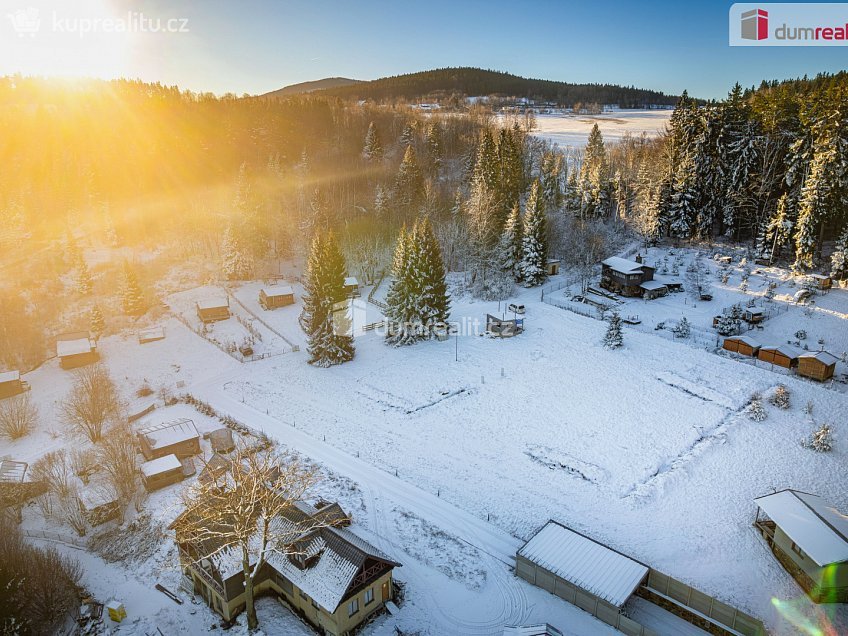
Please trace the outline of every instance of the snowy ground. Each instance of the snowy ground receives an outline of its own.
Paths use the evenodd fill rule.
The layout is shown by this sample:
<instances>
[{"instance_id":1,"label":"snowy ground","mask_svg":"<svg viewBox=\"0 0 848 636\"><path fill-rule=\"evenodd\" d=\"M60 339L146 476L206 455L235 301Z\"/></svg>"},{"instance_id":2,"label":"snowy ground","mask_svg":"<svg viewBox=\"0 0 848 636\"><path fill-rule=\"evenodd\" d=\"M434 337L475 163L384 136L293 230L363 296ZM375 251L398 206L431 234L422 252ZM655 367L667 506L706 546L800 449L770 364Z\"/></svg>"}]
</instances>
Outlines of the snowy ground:
<instances>
[{"instance_id":1,"label":"snowy ground","mask_svg":"<svg viewBox=\"0 0 848 636\"><path fill-rule=\"evenodd\" d=\"M794 602L804 615L816 612L750 525L756 512L752 499L776 488L792 487L820 494L842 510L848 510L848 489L843 478L848 455L844 420L848 394L707 351L695 337L683 343L653 329L657 322L686 317L706 335L712 315L725 306L761 294L767 278L752 273L747 294L738 290L741 268L736 258L727 285L712 279L714 301L703 304L682 292L654 302L628 301L621 314L639 314L643 324L626 329L624 350L606 351L600 346L605 324L541 302L539 290L519 290L516 297L527 306L526 333L509 341L470 335L398 349L385 346L377 332L358 337L355 361L329 370L307 366L304 350L242 365L175 320L166 321L167 340L139 346L133 335L109 337L100 344L105 362L128 397L146 382L153 390L190 391L325 466L328 479L322 496L338 499L353 516L355 530L403 563L396 577L407 585L407 602L397 617L381 617L365 633L389 636L396 626L429 634L495 634L506 624L549 622L576 636L615 633L576 608L512 576L508 558L534 530L551 517L765 620L777 635L796 633L775 611L772 598ZM151 587L157 580L174 590L179 580L173 544L164 535L144 563L109 564L82 552L88 586L100 596L120 595L134 621L120 627L119 633L150 633L156 624L166 633L204 633L215 619L203 605L177 605ZM848 347L848 290L836 290L818 299L810 313L786 303L795 288L782 279L774 303L785 308L753 336L780 342L805 327L812 349L820 336L837 356ZM50 448L80 443L63 436L53 405L68 389L70 378L53 360L26 377L42 410L42 427L26 440L0 443L0 455L31 461ZM275 330L298 344L301 289L295 288L298 304L266 313L252 306L259 283L236 288L235 295ZM792 392L792 409L783 412L767 404L768 420L755 424L741 412L753 391L769 392L782 381ZM817 455L797 443L812 427L801 410L808 400L814 403L813 418L833 424L838 441L833 453ZM145 509L161 525L174 513L180 485L152 495ZM498 304L454 298L452 319L467 322L498 311ZM25 529L46 527L34 505L25 512ZM848 630L848 611L843 607L835 612L836 634ZM261 608L269 623L290 618L273 605ZM151 419L187 415L182 406L155 412ZM660 261L667 251L651 250L647 262ZM785 274L774 268L764 273L776 281ZM203 428L214 425L195 414L191 417ZM686 251L680 277L694 254Z\"/></svg>"},{"instance_id":2,"label":"snowy ground","mask_svg":"<svg viewBox=\"0 0 848 636\"><path fill-rule=\"evenodd\" d=\"M609 143L620 141L627 133L636 138L644 132L650 137L657 136L665 127L669 120L672 110L618 110L595 115L581 115L568 112L552 114L540 114L536 116L537 126L532 135L549 140L563 149L585 147L593 125L597 123L605 141Z\"/></svg>"}]
</instances>

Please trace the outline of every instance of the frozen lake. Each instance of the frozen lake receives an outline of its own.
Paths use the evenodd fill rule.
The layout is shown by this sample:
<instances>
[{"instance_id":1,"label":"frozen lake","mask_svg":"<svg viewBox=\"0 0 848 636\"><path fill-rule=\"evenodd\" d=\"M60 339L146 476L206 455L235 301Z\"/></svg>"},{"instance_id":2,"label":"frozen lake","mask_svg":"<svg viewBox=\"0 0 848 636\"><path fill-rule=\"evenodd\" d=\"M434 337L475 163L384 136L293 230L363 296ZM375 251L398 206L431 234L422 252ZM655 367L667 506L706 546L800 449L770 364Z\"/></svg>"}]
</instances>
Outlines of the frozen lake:
<instances>
[{"instance_id":1,"label":"frozen lake","mask_svg":"<svg viewBox=\"0 0 848 636\"><path fill-rule=\"evenodd\" d=\"M656 136L664 130L673 110L617 110L596 115L574 114L570 113L540 114L536 116L537 126L532 135L547 139L565 149L573 147L581 148L585 146L592 126L597 123L606 142L620 141L626 133L637 136L644 132L649 136Z\"/></svg>"}]
</instances>

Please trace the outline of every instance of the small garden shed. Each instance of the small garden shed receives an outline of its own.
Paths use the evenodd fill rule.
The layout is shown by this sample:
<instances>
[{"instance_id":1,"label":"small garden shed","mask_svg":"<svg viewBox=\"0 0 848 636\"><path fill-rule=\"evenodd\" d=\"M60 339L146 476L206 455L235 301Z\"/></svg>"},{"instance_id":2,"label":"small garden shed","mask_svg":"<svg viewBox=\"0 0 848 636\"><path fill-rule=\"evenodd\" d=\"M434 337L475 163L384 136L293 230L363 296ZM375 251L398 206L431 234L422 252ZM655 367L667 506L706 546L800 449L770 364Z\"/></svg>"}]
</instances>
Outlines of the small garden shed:
<instances>
[{"instance_id":1,"label":"small garden shed","mask_svg":"<svg viewBox=\"0 0 848 636\"><path fill-rule=\"evenodd\" d=\"M753 339L747 336L742 335L740 336L734 336L726 338L723 343L723 349L743 355L753 357L757 356L761 345Z\"/></svg>"},{"instance_id":2,"label":"small garden shed","mask_svg":"<svg viewBox=\"0 0 848 636\"><path fill-rule=\"evenodd\" d=\"M546 267L547 275L552 276L558 275L560 271L561 261L560 259L548 259L546 263Z\"/></svg>"},{"instance_id":3,"label":"small garden shed","mask_svg":"<svg viewBox=\"0 0 848 636\"><path fill-rule=\"evenodd\" d=\"M344 280L344 291L348 297L352 298L361 296L358 280L354 277L346 277Z\"/></svg>"},{"instance_id":4,"label":"small garden shed","mask_svg":"<svg viewBox=\"0 0 848 636\"><path fill-rule=\"evenodd\" d=\"M89 332L74 332L58 336L56 342L56 350L60 363L61 368L66 369L73 369L97 362L99 358L95 342L91 338Z\"/></svg>"},{"instance_id":5,"label":"small garden shed","mask_svg":"<svg viewBox=\"0 0 848 636\"><path fill-rule=\"evenodd\" d=\"M259 293L259 303L262 308L266 310L272 310L281 307L294 304L295 300L293 287L286 285L284 286L272 286L261 289Z\"/></svg>"},{"instance_id":6,"label":"small garden shed","mask_svg":"<svg viewBox=\"0 0 848 636\"><path fill-rule=\"evenodd\" d=\"M140 468L142 479L145 489L149 492L180 482L184 477L184 470L183 465L175 455L170 454L143 463Z\"/></svg>"},{"instance_id":7,"label":"small garden shed","mask_svg":"<svg viewBox=\"0 0 848 636\"><path fill-rule=\"evenodd\" d=\"M816 352L806 352L798 356L798 373L799 375L820 381L824 381L833 377L838 358L826 351L820 351Z\"/></svg>"},{"instance_id":8,"label":"small garden shed","mask_svg":"<svg viewBox=\"0 0 848 636\"><path fill-rule=\"evenodd\" d=\"M185 418L175 421L162 423L141 429L138 433L139 448L146 459L150 460L173 454L180 458L189 457L200 453L200 436L192 420Z\"/></svg>"},{"instance_id":9,"label":"small garden shed","mask_svg":"<svg viewBox=\"0 0 848 636\"><path fill-rule=\"evenodd\" d=\"M760 347L757 356L759 360L773 364L788 369L797 367L800 352L790 345L767 345Z\"/></svg>"},{"instance_id":10,"label":"small garden shed","mask_svg":"<svg viewBox=\"0 0 848 636\"><path fill-rule=\"evenodd\" d=\"M9 371L0 373L0 399L9 398L24 392L26 389L26 384L21 380L19 371Z\"/></svg>"},{"instance_id":11,"label":"small garden shed","mask_svg":"<svg viewBox=\"0 0 848 636\"><path fill-rule=\"evenodd\" d=\"M196 306L197 316L203 323L207 323L226 320L230 317L229 298L218 299L208 299L196 302Z\"/></svg>"}]
</instances>

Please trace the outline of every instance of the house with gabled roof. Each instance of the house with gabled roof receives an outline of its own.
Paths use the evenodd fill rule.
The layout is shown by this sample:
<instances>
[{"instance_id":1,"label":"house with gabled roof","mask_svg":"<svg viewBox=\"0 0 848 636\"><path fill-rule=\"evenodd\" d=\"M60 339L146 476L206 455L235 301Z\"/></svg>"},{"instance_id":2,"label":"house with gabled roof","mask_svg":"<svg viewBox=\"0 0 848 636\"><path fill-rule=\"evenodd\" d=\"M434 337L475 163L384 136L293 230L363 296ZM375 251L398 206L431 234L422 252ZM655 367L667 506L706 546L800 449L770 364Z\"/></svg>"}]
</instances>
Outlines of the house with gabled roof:
<instances>
[{"instance_id":1,"label":"house with gabled roof","mask_svg":"<svg viewBox=\"0 0 848 636\"><path fill-rule=\"evenodd\" d=\"M281 530L276 536L292 533L293 541L270 552L254 583L255 595L273 594L281 598L320 633L330 636L346 636L393 599L392 571L401 565L344 526L350 521L338 504L326 504L319 508L299 501L276 520ZM175 530L184 575L189 579L194 590L215 611L227 620L231 620L245 608L244 578L241 552L214 544L214 538L206 540L199 546L180 533L179 516L170 527Z\"/></svg>"},{"instance_id":2,"label":"house with gabled roof","mask_svg":"<svg viewBox=\"0 0 848 636\"><path fill-rule=\"evenodd\" d=\"M792 489L786 489L755 499L757 510L754 524L760 532L777 559L814 601L820 603L848 603L848 517L819 496Z\"/></svg>"},{"instance_id":3,"label":"house with gabled roof","mask_svg":"<svg viewBox=\"0 0 848 636\"><path fill-rule=\"evenodd\" d=\"M193 421L187 418L183 418L174 421L166 422L144 427L137 434L140 451L148 461L173 454L180 460L200 453L200 436Z\"/></svg>"},{"instance_id":4,"label":"house with gabled roof","mask_svg":"<svg viewBox=\"0 0 848 636\"><path fill-rule=\"evenodd\" d=\"M651 298L662 294L664 289L667 293L667 287L662 283L654 282L655 268L644 263L613 256L606 259L601 263L602 267L600 286L607 290L627 297L642 296L646 294Z\"/></svg>"},{"instance_id":5,"label":"house with gabled roof","mask_svg":"<svg viewBox=\"0 0 848 636\"><path fill-rule=\"evenodd\" d=\"M838 359L837 357L826 351L813 351L800 354L798 358L798 375L821 381L825 381L833 377Z\"/></svg>"}]
</instances>

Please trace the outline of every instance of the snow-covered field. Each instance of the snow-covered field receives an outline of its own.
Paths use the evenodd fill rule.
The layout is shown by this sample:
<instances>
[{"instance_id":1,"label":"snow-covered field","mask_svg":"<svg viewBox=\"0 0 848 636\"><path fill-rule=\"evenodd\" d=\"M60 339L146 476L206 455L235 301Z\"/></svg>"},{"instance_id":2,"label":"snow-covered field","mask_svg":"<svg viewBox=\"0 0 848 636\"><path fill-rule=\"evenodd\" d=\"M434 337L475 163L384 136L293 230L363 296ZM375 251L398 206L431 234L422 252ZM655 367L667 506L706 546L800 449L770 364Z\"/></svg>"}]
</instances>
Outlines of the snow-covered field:
<instances>
[{"instance_id":1,"label":"snow-covered field","mask_svg":"<svg viewBox=\"0 0 848 636\"><path fill-rule=\"evenodd\" d=\"M304 350L241 364L173 319L166 322L167 340L140 346L131 335L106 338L101 347L105 362L127 396L144 384L178 393L188 391L323 465L329 478L321 495L339 500L354 518L353 529L404 564L395 574L406 586L406 602L397 617L381 617L364 633L389 636L396 626L426 634L495 634L506 624L548 622L575 636L616 633L576 608L512 576L508 559L533 531L552 518L765 620L776 635L797 633L776 611L772 598L789 601L809 617L817 611L775 559L752 526L755 497L787 486L816 493L848 512L846 420L848 396L840 384L830 388L706 350L697 335L707 339L712 316L725 306L752 298L760 305L767 280L777 281L774 315L753 337L780 343L806 328L811 349L820 337L837 356L848 347L848 290L834 290L808 311L787 303L795 289L776 267L751 274L747 293L738 289L742 269L737 258L726 285L710 276L715 300L705 304L682 292L653 302L626 301L621 314L639 314L642 324L625 329L625 349L611 352L600 346L605 324L541 302L539 289L516 291L527 308L525 333L509 341L469 335L397 349L386 346L377 332L357 338L357 359L340 367L317 369L307 365ZM87 585L99 595L120 595L132 619L115 630L119 633L150 633L157 624L165 633L205 633L215 618L202 604L178 606L151 587L157 580L174 590L178 581L175 551L165 534L148 561L113 565L82 552ZM53 360L26 377L42 411L42 428L27 439L0 447L0 455L31 461L50 448L79 443L63 437L53 408L69 386L69 376ZM767 404L768 418L757 424L742 412L753 392L768 394L779 382L789 386L793 406L786 412ZM801 407L811 400L814 420L832 423L837 438L834 452L820 455L799 446L812 427ZM302 344L297 327L301 293L295 288L298 305L256 314L286 338ZM165 525L174 513L180 486L172 486L149 498L145 511ZM454 298L453 320L481 320L499 304ZM692 322L694 337L684 343L653 327L685 316ZM276 606L264 606L268 634L289 617ZM35 530L46 526L35 505L26 508L24 528ZM258 283L233 291L253 312ZM836 633L848 633L848 610L831 610ZM186 415L186 405L154 411L155 420ZM680 279L695 252L681 252ZM668 249L650 251L647 262L662 261ZM201 429L214 424L194 415Z\"/></svg>"},{"instance_id":2,"label":"snow-covered field","mask_svg":"<svg viewBox=\"0 0 848 636\"><path fill-rule=\"evenodd\" d=\"M656 109L654 110L617 110L596 115L584 115L567 112L552 114L540 114L535 117L537 125L532 135L549 140L563 149L585 147L591 127L597 123L606 143L620 141L627 133L636 138L644 132L650 137L657 136L665 127L669 120L672 110Z\"/></svg>"}]
</instances>

